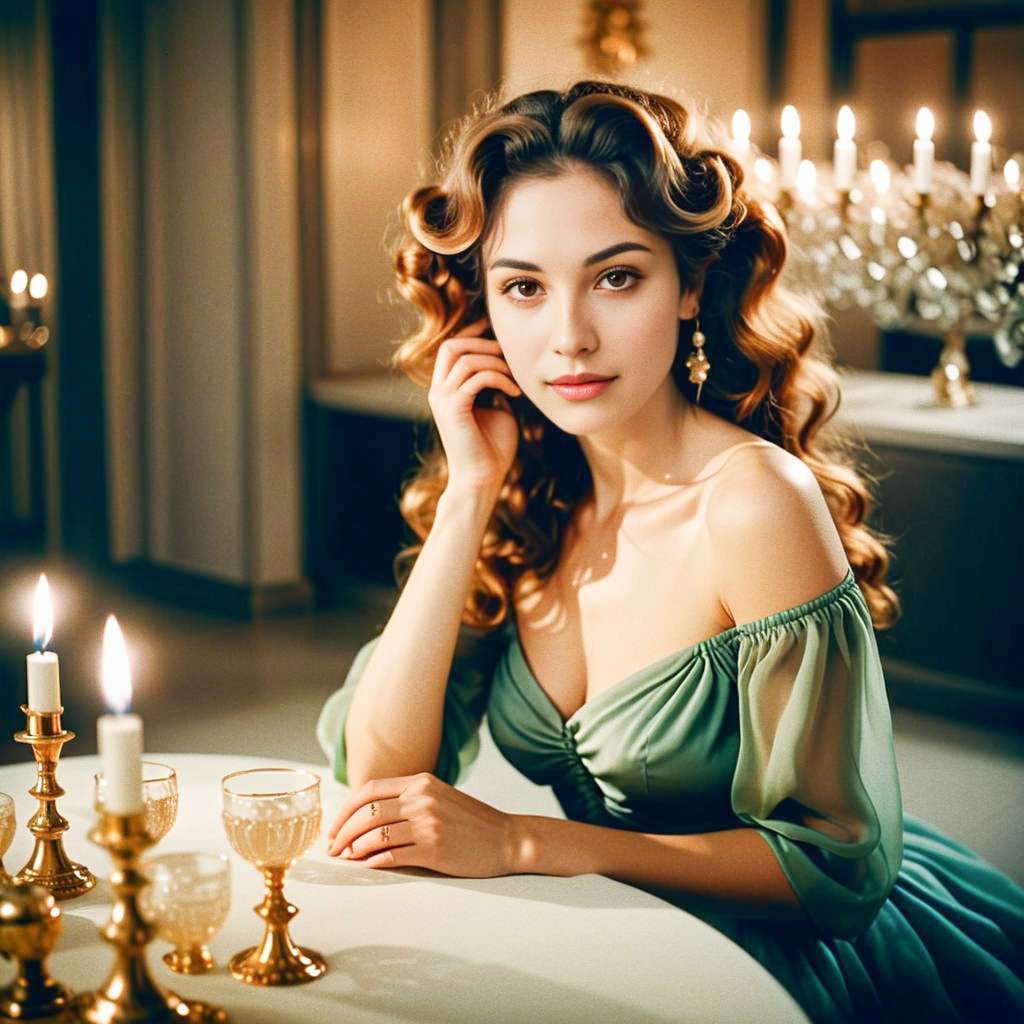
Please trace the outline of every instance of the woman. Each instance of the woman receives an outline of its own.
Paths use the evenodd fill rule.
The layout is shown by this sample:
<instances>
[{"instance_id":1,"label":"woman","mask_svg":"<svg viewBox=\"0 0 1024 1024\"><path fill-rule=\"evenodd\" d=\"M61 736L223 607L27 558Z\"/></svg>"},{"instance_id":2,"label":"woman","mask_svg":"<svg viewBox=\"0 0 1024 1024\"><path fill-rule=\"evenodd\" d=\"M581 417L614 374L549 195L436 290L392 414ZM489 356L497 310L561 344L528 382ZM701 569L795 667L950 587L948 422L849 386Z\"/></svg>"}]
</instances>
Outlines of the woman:
<instances>
[{"instance_id":1,"label":"woman","mask_svg":"<svg viewBox=\"0 0 1024 1024\"><path fill-rule=\"evenodd\" d=\"M714 131L673 100L606 83L582 82L565 92L535 92L465 121L449 147L440 183L413 191L403 206L407 232L396 257L399 288L422 315L421 328L398 348L395 363L425 385L441 443L403 493L402 512L422 543L384 633L359 652L345 685L325 706L317 733L351 795L329 829L329 852L373 867L420 866L459 876L598 872L654 891L701 915L736 940L778 977L815 1021L886 1018L948 1020L1024 1013L1021 961L1024 893L991 867L902 811L885 688L873 632L899 614L883 544L864 524L870 493L823 426L838 404L837 380L825 357L817 309L778 282L787 247L777 214L754 196ZM453 789L485 711L498 747L531 780L553 786L569 820L504 814Z\"/></svg>"}]
</instances>

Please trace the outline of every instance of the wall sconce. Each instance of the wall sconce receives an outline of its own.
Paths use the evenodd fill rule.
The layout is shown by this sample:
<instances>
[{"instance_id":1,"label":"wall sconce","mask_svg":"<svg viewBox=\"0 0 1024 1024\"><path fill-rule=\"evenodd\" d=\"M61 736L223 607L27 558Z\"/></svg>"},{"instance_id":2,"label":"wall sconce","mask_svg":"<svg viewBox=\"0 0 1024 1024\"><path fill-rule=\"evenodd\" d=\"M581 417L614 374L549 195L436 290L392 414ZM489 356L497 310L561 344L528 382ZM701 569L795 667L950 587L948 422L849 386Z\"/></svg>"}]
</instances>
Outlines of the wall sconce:
<instances>
[{"instance_id":1,"label":"wall sconce","mask_svg":"<svg viewBox=\"0 0 1024 1024\"><path fill-rule=\"evenodd\" d=\"M586 0L584 12L586 31L580 42L584 49L589 65L599 71L610 74L619 73L636 63L638 59L648 54L648 49L641 39L641 35L646 26L639 16L641 0Z\"/></svg>"}]
</instances>

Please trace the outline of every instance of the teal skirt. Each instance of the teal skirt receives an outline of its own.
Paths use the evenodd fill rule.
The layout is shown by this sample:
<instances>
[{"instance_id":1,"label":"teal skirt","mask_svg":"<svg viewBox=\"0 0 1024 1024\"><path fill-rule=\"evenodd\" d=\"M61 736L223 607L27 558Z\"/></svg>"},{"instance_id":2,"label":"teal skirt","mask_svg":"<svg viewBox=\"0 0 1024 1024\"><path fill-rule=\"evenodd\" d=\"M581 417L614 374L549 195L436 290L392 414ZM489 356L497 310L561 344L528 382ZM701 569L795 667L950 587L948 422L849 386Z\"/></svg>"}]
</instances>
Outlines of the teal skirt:
<instances>
[{"instance_id":1,"label":"teal skirt","mask_svg":"<svg viewBox=\"0 0 1024 1024\"><path fill-rule=\"evenodd\" d=\"M979 856L920 819L905 814L903 862L891 894L868 930L853 939L823 938L803 924L730 919L724 930L783 984L815 1024L847 1022L977 1022L981 1024L1024 1022L1024 889Z\"/></svg>"}]
</instances>

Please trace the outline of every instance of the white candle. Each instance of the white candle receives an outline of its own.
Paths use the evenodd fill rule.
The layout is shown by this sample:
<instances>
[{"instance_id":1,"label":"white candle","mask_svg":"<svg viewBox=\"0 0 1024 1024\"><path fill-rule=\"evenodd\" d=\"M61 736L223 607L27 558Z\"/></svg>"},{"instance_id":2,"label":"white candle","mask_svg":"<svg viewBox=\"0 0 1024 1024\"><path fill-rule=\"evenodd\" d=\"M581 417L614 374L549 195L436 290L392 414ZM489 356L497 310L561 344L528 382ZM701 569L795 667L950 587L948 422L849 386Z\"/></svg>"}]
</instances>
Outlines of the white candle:
<instances>
[{"instance_id":1,"label":"white candle","mask_svg":"<svg viewBox=\"0 0 1024 1024\"><path fill-rule=\"evenodd\" d=\"M732 136L734 147L741 159L745 159L749 154L750 150L751 119L745 110L739 109L734 112L732 120Z\"/></svg>"},{"instance_id":2,"label":"white candle","mask_svg":"<svg viewBox=\"0 0 1024 1024\"><path fill-rule=\"evenodd\" d=\"M852 110L848 105L842 105L837 118L837 138L834 144L833 162L834 166L834 185L840 191L847 191L852 187L857 161L857 148L853 139L855 128L855 122Z\"/></svg>"},{"instance_id":3,"label":"white candle","mask_svg":"<svg viewBox=\"0 0 1024 1024\"><path fill-rule=\"evenodd\" d=\"M58 712L61 708L59 673L59 660L57 654L45 650L52 637L52 604L47 580L44 574L40 576L35 593L33 623L34 640L37 650L27 656L27 705L31 710L41 712Z\"/></svg>"},{"instance_id":4,"label":"white candle","mask_svg":"<svg viewBox=\"0 0 1024 1024\"><path fill-rule=\"evenodd\" d=\"M798 113L793 105L786 105L783 110L781 118L782 136L779 141L780 180L783 188L791 188L796 182L797 175L802 156L802 148L799 136L800 132L800 119Z\"/></svg>"},{"instance_id":5,"label":"white candle","mask_svg":"<svg viewBox=\"0 0 1024 1024\"><path fill-rule=\"evenodd\" d=\"M935 125L934 116L927 107L922 107L918 112L916 120L916 137L913 147L915 189L920 195L930 192L931 188L935 149L932 139Z\"/></svg>"},{"instance_id":6,"label":"white candle","mask_svg":"<svg viewBox=\"0 0 1024 1024\"><path fill-rule=\"evenodd\" d=\"M974 113L973 126L976 139L972 144L971 153L970 186L972 192L976 195L984 195L988 186L991 164L991 146L989 142L991 135L991 121L984 111L979 110Z\"/></svg>"},{"instance_id":7,"label":"white candle","mask_svg":"<svg viewBox=\"0 0 1024 1024\"><path fill-rule=\"evenodd\" d=\"M131 815L143 812L142 783L142 761L143 739L142 719L136 714L126 713L131 701L131 679L123 636L115 617L109 614L104 630L102 664L102 682L105 702L117 713L102 715L97 722L98 746L105 783L104 809L110 814Z\"/></svg>"},{"instance_id":8,"label":"white candle","mask_svg":"<svg viewBox=\"0 0 1024 1024\"><path fill-rule=\"evenodd\" d=\"M817 175L816 168L813 162L809 160L802 160L799 166L797 174L797 190L802 200L806 203L810 203L813 199L816 187L816 179Z\"/></svg>"}]
</instances>

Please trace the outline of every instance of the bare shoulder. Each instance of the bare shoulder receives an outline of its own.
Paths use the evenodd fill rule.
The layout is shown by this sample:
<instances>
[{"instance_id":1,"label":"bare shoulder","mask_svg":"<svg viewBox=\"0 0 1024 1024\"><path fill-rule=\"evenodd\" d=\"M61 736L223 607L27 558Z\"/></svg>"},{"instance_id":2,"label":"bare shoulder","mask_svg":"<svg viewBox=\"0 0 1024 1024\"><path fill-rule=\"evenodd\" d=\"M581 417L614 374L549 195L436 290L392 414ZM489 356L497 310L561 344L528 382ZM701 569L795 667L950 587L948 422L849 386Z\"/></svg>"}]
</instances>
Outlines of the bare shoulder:
<instances>
[{"instance_id":1,"label":"bare shoulder","mask_svg":"<svg viewBox=\"0 0 1024 1024\"><path fill-rule=\"evenodd\" d=\"M803 461L774 444L747 444L738 449L725 464L708 498L707 520L721 604L738 625L800 605L828 591L842 581L849 567L844 548L814 473Z\"/></svg>"}]
</instances>

